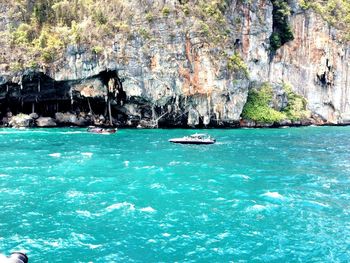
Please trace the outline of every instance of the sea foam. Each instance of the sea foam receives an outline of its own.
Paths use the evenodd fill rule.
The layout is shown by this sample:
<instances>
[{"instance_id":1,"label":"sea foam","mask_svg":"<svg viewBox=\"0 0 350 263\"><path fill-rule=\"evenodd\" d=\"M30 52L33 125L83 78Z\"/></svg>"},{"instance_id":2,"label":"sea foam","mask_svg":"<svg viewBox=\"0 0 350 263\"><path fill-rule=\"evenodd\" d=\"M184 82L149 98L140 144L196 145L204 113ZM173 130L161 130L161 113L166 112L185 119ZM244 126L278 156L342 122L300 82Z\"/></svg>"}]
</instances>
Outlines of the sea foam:
<instances>
[{"instance_id":1,"label":"sea foam","mask_svg":"<svg viewBox=\"0 0 350 263\"><path fill-rule=\"evenodd\" d=\"M84 152L82 153L81 154L81 155L91 158L93 155L93 153L89 152Z\"/></svg>"},{"instance_id":2,"label":"sea foam","mask_svg":"<svg viewBox=\"0 0 350 263\"><path fill-rule=\"evenodd\" d=\"M126 208L131 211L135 210L135 205L131 203L127 202L123 202L121 203L117 203L107 207L107 209L106 207L107 212L112 212L110 211L117 210L122 208Z\"/></svg>"},{"instance_id":3,"label":"sea foam","mask_svg":"<svg viewBox=\"0 0 350 263\"><path fill-rule=\"evenodd\" d=\"M149 206L147 207L141 208L140 211L144 212L148 212L153 213L151 212L155 212L157 211L153 208Z\"/></svg>"},{"instance_id":4,"label":"sea foam","mask_svg":"<svg viewBox=\"0 0 350 263\"><path fill-rule=\"evenodd\" d=\"M265 210L267 207L263 205L255 204L257 205L254 205L248 208L247 209L248 212L256 212Z\"/></svg>"},{"instance_id":5,"label":"sea foam","mask_svg":"<svg viewBox=\"0 0 350 263\"><path fill-rule=\"evenodd\" d=\"M80 210L76 210L76 213L81 216L87 217L91 217L91 213L89 211L83 210L84 211Z\"/></svg>"},{"instance_id":6,"label":"sea foam","mask_svg":"<svg viewBox=\"0 0 350 263\"><path fill-rule=\"evenodd\" d=\"M267 192L261 195L262 196L276 199L283 199L284 197L280 194L277 192Z\"/></svg>"},{"instance_id":7,"label":"sea foam","mask_svg":"<svg viewBox=\"0 0 350 263\"><path fill-rule=\"evenodd\" d=\"M49 156L58 158L61 157L61 153L53 153L49 154Z\"/></svg>"}]
</instances>

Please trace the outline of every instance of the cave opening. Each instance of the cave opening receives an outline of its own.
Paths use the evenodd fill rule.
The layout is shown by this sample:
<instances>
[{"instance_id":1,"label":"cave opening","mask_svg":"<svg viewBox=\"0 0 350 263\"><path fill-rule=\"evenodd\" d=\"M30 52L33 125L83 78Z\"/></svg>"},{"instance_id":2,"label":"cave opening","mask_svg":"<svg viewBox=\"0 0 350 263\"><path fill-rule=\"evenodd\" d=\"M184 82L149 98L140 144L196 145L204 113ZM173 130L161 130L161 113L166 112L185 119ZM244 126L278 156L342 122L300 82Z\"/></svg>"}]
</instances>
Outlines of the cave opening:
<instances>
[{"instance_id":1,"label":"cave opening","mask_svg":"<svg viewBox=\"0 0 350 263\"><path fill-rule=\"evenodd\" d=\"M74 90L74 86L82 82L82 80L68 80L56 81L44 73L38 72L28 73L20 77L13 82L10 81L0 85L0 117L11 116L21 113L27 114L36 113L38 116L55 118L56 112L69 112L78 115L82 113L88 114L93 109L92 113L99 116L103 116L112 126L114 121L118 120L122 121L127 118L121 109L127 98L125 91L123 90L122 79L120 79L116 70L106 70L88 79L98 79L107 89L107 93L105 97L83 97L79 92Z\"/></svg>"},{"instance_id":2,"label":"cave opening","mask_svg":"<svg viewBox=\"0 0 350 263\"><path fill-rule=\"evenodd\" d=\"M325 72L320 75L317 74L317 77L319 81L321 84L321 85L325 86L327 85L326 72Z\"/></svg>"},{"instance_id":3,"label":"cave opening","mask_svg":"<svg viewBox=\"0 0 350 263\"><path fill-rule=\"evenodd\" d=\"M107 70L99 73L98 78L102 81L103 85L107 87L107 97L105 103L101 105L102 104L98 101L93 102L94 107L100 111L104 105L103 116L108 116L109 124L112 125L114 124L114 120L120 121L121 119L125 119L126 117L124 112L119 110L121 106L125 103L127 97L125 92L123 89L122 80L120 79L116 70Z\"/></svg>"},{"instance_id":4,"label":"cave opening","mask_svg":"<svg viewBox=\"0 0 350 263\"><path fill-rule=\"evenodd\" d=\"M21 113L27 114L36 113L40 116L54 117L54 116L57 111L67 110L71 110L69 92L70 88L67 82L57 82L43 73L39 72L40 73L28 73L27 75L23 75L17 83L11 81L0 86L0 103L1 115L5 115L10 112L15 115Z\"/></svg>"},{"instance_id":5,"label":"cave opening","mask_svg":"<svg viewBox=\"0 0 350 263\"><path fill-rule=\"evenodd\" d=\"M98 77L102 82L108 89L108 97L116 101L118 105L122 105L125 102L126 98L126 94L124 90L123 89L122 80L119 78L117 70L106 70L99 73Z\"/></svg>"}]
</instances>

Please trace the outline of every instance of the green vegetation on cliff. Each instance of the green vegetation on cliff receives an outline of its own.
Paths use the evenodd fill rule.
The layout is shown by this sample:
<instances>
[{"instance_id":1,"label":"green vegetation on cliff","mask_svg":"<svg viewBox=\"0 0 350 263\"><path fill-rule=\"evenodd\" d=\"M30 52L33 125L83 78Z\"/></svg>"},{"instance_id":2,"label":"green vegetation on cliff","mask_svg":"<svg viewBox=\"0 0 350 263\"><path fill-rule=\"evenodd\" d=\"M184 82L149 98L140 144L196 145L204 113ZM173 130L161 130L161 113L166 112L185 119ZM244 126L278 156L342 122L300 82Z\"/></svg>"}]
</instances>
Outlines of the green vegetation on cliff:
<instances>
[{"instance_id":1,"label":"green vegetation on cliff","mask_svg":"<svg viewBox=\"0 0 350 263\"><path fill-rule=\"evenodd\" d=\"M288 103L286 107L283 110L283 111L289 120L295 121L310 117L310 111L307 110L307 103L306 99L302 96L292 91L292 87L288 84L287 83L283 83L283 89L287 96Z\"/></svg>"},{"instance_id":2,"label":"green vegetation on cliff","mask_svg":"<svg viewBox=\"0 0 350 263\"><path fill-rule=\"evenodd\" d=\"M226 20L225 14L228 4L228 0L199 0L197 1L180 1L182 2L186 2L182 4L182 10L186 16L191 16L197 19L195 25L194 23L194 28L198 27L198 31L202 33L209 41L216 45L221 45L228 41L228 39L230 32L227 19Z\"/></svg>"},{"instance_id":3,"label":"green vegetation on cliff","mask_svg":"<svg viewBox=\"0 0 350 263\"><path fill-rule=\"evenodd\" d=\"M246 64L238 53L234 53L234 54L227 58L227 66L230 71L233 71L243 73L244 76L248 78L249 77L249 73L248 68Z\"/></svg>"},{"instance_id":4,"label":"green vegetation on cliff","mask_svg":"<svg viewBox=\"0 0 350 263\"><path fill-rule=\"evenodd\" d=\"M350 41L350 0L299 0L301 7L305 9L312 9L323 17L323 19L327 21L330 25L340 30L342 39L346 41Z\"/></svg>"},{"instance_id":5,"label":"green vegetation on cliff","mask_svg":"<svg viewBox=\"0 0 350 263\"><path fill-rule=\"evenodd\" d=\"M274 52L275 51L283 45L288 42L294 39L293 33L289 23L289 17L291 14L290 8L287 0L272 0L273 8L273 32L270 37L270 42L271 48Z\"/></svg>"},{"instance_id":6,"label":"green vegetation on cliff","mask_svg":"<svg viewBox=\"0 0 350 263\"><path fill-rule=\"evenodd\" d=\"M157 37L158 33L155 29L154 23L162 21L178 31L199 33L204 43L215 46L225 46L230 40L230 27L225 15L228 5L228 0L214 0L180 1L175 5L164 3L139 1L137 9L134 1L112 0L76 0L72 1L62 0L39 0L35 1L23 0L17 0L8 2L9 9L10 25L7 33L11 51L15 51L17 57L7 58L9 64L16 64L15 68L27 68L34 65L42 65L49 64L62 58L66 47L70 45L85 46L95 55L102 55L104 47L111 47L114 43L115 34L120 33L124 34L127 40L132 40L136 35L140 36L145 40L151 40ZM168 30L170 35L175 35L170 27ZM186 20L192 21L186 25Z\"/></svg>"},{"instance_id":7,"label":"green vegetation on cliff","mask_svg":"<svg viewBox=\"0 0 350 263\"><path fill-rule=\"evenodd\" d=\"M312 9L319 14L332 26L340 30L341 34L341 38L346 41L350 41L350 0L299 0L300 8L308 9ZM291 10L287 0L272 0L273 8L273 32L270 37L271 50L275 51L283 45L288 42L294 39L293 33L289 23L289 18L291 14Z\"/></svg>"},{"instance_id":8,"label":"green vegetation on cliff","mask_svg":"<svg viewBox=\"0 0 350 263\"><path fill-rule=\"evenodd\" d=\"M93 53L98 54L102 52L101 47L106 39L112 39L112 31L117 31L120 11L122 4L118 0L104 1L76 0L75 1L45 0L32 1L20 0L11 3L10 14L14 19L9 30L11 49L17 48L19 52L25 53L27 61L42 63L49 63L58 59L62 54L65 47L70 44L77 44L88 43ZM27 67L27 65L22 66Z\"/></svg>"},{"instance_id":9,"label":"green vegetation on cliff","mask_svg":"<svg viewBox=\"0 0 350 263\"><path fill-rule=\"evenodd\" d=\"M272 108L270 105L273 99L273 92L272 88L269 84L265 83L258 89L250 89L248 96L247 101L243 109L242 118L264 123L271 123L278 122L284 119L286 119L286 115Z\"/></svg>"},{"instance_id":10,"label":"green vegetation on cliff","mask_svg":"<svg viewBox=\"0 0 350 263\"><path fill-rule=\"evenodd\" d=\"M251 120L262 123L272 123L277 122L288 119L292 121L297 121L310 116L310 112L306 109L307 103L306 99L304 97L293 92L291 86L285 83L282 84L282 88L286 96L287 100L287 106L282 109L281 111L274 109L271 105L277 104L274 98L274 93L272 87L268 83L264 83L259 89L255 88L250 90L248 96L247 101L243 109L242 118Z\"/></svg>"}]
</instances>

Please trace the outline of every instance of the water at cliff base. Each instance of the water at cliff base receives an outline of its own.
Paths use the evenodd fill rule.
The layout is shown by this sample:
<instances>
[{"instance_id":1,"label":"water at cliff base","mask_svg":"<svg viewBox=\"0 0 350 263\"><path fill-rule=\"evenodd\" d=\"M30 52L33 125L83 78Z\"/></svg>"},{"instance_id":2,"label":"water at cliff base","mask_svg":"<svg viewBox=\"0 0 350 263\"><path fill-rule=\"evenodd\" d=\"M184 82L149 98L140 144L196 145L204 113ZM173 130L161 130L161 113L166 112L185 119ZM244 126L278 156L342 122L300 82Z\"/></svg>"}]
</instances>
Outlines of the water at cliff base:
<instances>
[{"instance_id":1,"label":"water at cliff base","mask_svg":"<svg viewBox=\"0 0 350 263\"><path fill-rule=\"evenodd\" d=\"M0 129L0 253L9 253L16 250L25 250L31 262L250 262L349 262L350 256L350 127L310 127L293 129L209 130L204 131L218 139L215 145L178 145L169 143L168 139L194 133L190 130L119 130L115 135L103 135L87 133L84 129L36 129L28 130Z\"/></svg>"}]
</instances>

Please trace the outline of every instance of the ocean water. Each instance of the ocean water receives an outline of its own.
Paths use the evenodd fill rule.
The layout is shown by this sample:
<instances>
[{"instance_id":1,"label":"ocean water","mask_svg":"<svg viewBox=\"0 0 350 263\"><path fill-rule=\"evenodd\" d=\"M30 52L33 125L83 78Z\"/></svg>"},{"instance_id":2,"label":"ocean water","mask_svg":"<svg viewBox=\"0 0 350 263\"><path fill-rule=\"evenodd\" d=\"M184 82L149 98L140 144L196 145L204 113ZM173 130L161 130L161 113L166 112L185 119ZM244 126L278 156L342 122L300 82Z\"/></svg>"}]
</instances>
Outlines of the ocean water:
<instances>
[{"instance_id":1,"label":"ocean water","mask_svg":"<svg viewBox=\"0 0 350 263\"><path fill-rule=\"evenodd\" d=\"M204 146L170 144L167 139L193 133L193 130L120 130L114 135L91 134L80 128L60 129L32 129L26 130L0 129L0 253L8 254L12 251L21 250L27 252L31 263L40 262L350 262L350 127L308 127L306 128L268 129L204 130L217 139L217 144Z\"/></svg>"}]
</instances>

